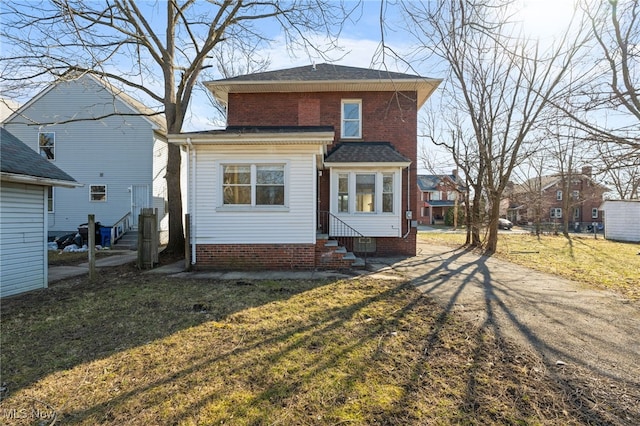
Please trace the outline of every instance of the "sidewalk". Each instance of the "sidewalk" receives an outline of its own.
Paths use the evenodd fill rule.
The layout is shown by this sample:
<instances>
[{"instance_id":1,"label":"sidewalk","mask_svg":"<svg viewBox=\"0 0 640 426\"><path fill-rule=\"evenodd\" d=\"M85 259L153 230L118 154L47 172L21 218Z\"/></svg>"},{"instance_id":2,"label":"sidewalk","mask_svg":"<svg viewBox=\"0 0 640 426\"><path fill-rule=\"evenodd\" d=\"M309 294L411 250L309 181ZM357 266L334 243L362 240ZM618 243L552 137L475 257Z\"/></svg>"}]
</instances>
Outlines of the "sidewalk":
<instances>
[{"instance_id":1,"label":"sidewalk","mask_svg":"<svg viewBox=\"0 0 640 426\"><path fill-rule=\"evenodd\" d=\"M79 276L84 274L88 274L89 270L88 262L75 266L53 266L48 268L48 283L50 284L54 282L73 277ZM128 251L121 254L107 256L96 260L96 267L102 267L117 266L136 261L137 257L137 252L133 251Z\"/></svg>"}]
</instances>

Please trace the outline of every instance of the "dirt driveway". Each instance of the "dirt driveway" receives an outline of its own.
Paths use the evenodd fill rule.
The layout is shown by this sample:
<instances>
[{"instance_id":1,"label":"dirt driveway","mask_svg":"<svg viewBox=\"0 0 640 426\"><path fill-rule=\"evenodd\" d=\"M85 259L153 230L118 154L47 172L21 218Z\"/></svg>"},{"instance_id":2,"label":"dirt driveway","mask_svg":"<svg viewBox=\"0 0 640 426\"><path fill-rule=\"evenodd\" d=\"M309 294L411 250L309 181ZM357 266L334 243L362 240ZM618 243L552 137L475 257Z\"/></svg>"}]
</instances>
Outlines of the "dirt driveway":
<instances>
[{"instance_id":1,"label":"dirt driveway","mask_svg":"<svg viewBox=\"0 0 640 426\"><path fill-rule=\"evenodd\" d=\"M629 301L611 292L591 290L565 279L531 270L505 261L487 257L468 251L418 242L418 256L388 264L387 273L400 274L411 279L419 288L447 309L474 321L481 327L491 329L497 335L516 341L540 355L549 371L575 391L580 399L592 404L598 404L598 400L606 399L618 404L618 409L631 414L632 419L640 419L640 303ZM381 259L371 259L370 263L385 262Z\"/></svg>"}]
</instances>

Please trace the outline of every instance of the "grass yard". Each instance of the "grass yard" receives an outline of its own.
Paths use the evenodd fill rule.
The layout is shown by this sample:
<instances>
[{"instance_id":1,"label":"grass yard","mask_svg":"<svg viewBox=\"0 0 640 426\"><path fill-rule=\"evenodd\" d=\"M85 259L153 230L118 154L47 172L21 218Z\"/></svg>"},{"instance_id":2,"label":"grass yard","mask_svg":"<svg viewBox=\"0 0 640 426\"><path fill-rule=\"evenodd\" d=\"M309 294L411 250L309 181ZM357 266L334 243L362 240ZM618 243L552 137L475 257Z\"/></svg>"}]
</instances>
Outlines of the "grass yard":
<instances>
[{"instance_id":1,"label":"grass yard","mask_svg":"<svg viewBox=\"0 0 640 426\"><path fill-rule=\"evenodd\" d=\"M140 273L130 266L106 270L100 281L89 285L84 277L55 285L49 289L2 301L1 376L7 390L0 407L3 424L33 424L40 420L67 425L194 425L198 424L281 425L418 425L485 424L556 425L597 424L592 409L567 381L555 380L535 356L472 326L440 308L407 283L359 278L326 282L252 282L179 279ZM607 419L612 409L600 401L596 419Z\"/></svg>"},{"instance_id":2,"label":"grass yard","mask_svg":"<svg viewBox=\"0 0 640 426\"><path fill-rule=\"evenodd\" d=\"M54 251L52 250L48 252L48 266L54 266L77 265L88 261L88 252L63 252L62 250ZM122 254L122 251L100 250L95 251L96 259L104 258L108 256Z\"/></svg>"},{"instance_id":3,"label":"grass yard","mask_svg":"<svg viewBox=\"0 0 640 426\"><path fill-rule=\"evenodd\" d=\"M563 236L500 233L496 256L530 268L560 276L598 288L614 291L634 300L640 300L640 244L624 243L605 240L600 234L596 240L593 236L575 235L568 239ZM465 235L460 233L444 232L428 232L419 234L419 240L451 245L460 245L464 243Z\"/></svg>"}]
</instances>

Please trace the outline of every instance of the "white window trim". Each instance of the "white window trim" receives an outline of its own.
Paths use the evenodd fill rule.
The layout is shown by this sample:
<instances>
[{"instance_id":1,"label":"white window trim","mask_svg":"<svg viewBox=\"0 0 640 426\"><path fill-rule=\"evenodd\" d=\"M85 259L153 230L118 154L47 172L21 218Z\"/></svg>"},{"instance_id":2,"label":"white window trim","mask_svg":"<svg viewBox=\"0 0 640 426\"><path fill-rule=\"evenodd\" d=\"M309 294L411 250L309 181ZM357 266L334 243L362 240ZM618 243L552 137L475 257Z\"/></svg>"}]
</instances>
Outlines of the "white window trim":
<instances>
[{"instance_id":1,"label":"white window trim","mask_svg":"<svg viewBox=\"0 0 640 426\"><path fill-rule=\"evenodd\" d=\"M333 214L339 216L395 216L400 215L402 198L401 177L401 172L394 169L362 169L353 171L337 170L332 171L332 189L331 194L330 209ZM356 174L375 174L375 208L373 212L364 212L356 211ZM349 189L348 190L348 212L338 212L338 176L342 174L348 174ZM393 174L393 212L382 212L383 204L383 176L386 174Z\"/></svg>"},{"instance_id":2,"label":"white window trim","mask_svg":"<svg viewBox=\"0 0 640 426\"><path fill-rule=\"evenodd\" d=\"M596 208L592 208L592 219L597 219L599 216L598 209Z\"/></svg>"},{"instance_id":3,"label":"white window trim","mask_svg":"<svg viewBox=\"0 0 640 426\"><path fill-rule=\"evenodd\" d=\"M229 160L225 160L217 163L217 173L218 177L217 194L217 205L216 210L221 211L240 211L245 212L250 211L254 212L259 211L289 211L289 202L290 180L289 175L290 166L289 161L253 161L241 160L237 161ZM284 205L259 205L255 204L256 200L256 165L280 165L284 166ZM224 181L224 166L230 166L233 165L251 166L251 204L224 204L224 195L223 191Z\"/></svg>"},{"instance_id":4,"label":"white window trim","mask_svg":"<svg viewBox=\"0 0 640 426\"><path fill-rule=\"evenodd\" d=\"M98 203L106 203L108 199L108 188L106 184L90 184L89 187L89 202ZM104 199L102 200L95 200L91 197L93 193L92 188L97 186L101 186L104 187Z\"/></svg>"},{"instance_id":5,"label":"white window trim","mask_svg":"<svg viewBox=\"0 0 640 426\"><path fill-rule=\"evenodd\" d=\"M55 188L51 186L47 188L47 213L55 213ZM48 191L51 190L51 208L49 211L49 200Z\"/></svg>"},{"instance_id":6,"label":"white window trim","mask_svg":"<svg viewBox=\"0 0 640 426\"><path fill-rule=\"evenodd\" d=\"M37 139L38 153L41 157L42 155L40 143L40 135L45 134L49 134L53 135L53 158L50 159L45 156L42 157L46 159L49 161L55 161L56 157L56 133L52 131L40 131L42 132L38 132L38 141Z\"/></svg>"},{"instance_id":7,"label":"white window trim","mask_svg":"<svg viewBox=\"0 0 640 426\"><path fill-rule=\"evenodd\" d=\"M551 208L550 213L550 218L554 219L561 219L562 217L562 209L560 208Z\"/></svg>"},{"instance_id":8,"label":"white window trim","mask_svg":"<svg viewBox=\"0 0 640 426\"><path fill-rule=\"evenodd\" d=\"M557 201L561 201L563 197L563 192L562 190L558 190L557 192L556 190L556 199Z\"/></svg>"},{"instance_id":9,"label":"white window trim","mask_svg":"<svg viewBox=\"0 0 640 426\"><path fill-rule=\"evenodd\" d=\"M341 128L341 139L362 139L362 120L363 116L362 105L362 99L342 99L341 104L341 120L340 124ZM359 104L358 131L358 136L349 136L345 135L345 128L344 124L345 120L344 113L344 108L345 104Z\"/></svg>"}]
</instances>

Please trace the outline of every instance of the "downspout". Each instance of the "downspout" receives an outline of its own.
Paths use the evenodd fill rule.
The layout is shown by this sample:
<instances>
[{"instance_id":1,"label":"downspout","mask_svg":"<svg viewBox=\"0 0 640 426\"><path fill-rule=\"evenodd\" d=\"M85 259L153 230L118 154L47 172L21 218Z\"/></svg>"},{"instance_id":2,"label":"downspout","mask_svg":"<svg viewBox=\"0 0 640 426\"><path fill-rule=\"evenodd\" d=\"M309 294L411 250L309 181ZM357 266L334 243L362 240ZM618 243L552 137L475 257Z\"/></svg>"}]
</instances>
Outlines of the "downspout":
<instances>
[{"instance_id":1,"label":"downspout","mask_svg":"<svg viewBox=\"0 0 640 426\"><path fill-rule=\"evenodd\" d=\"M411 191L410 184L410 166L407 166L407 212L411 211L410 200L410 195ZM407 232L403 237L403 239L406 239L410 232L411 228L411 219L407 218Z\"/></svg>"},{"instance_id":2,"label":"downspout","mask_svg":"<svg viewBox=\"0 0 640 426\"><path fill-rule=\"evenodd\" d=\"M188 167L188 173L187 175L189 184L188 185L188 198L189 212L191 216L190 232L189 239L192 246L191 251L191 264L196 265L196 251L193 236L197 235L196 230L195 204L196 178L196 151L192 144L190 136L186 139L187 145L187 153L188 159L187 163Z\"/></svg>"}]
</instances>

